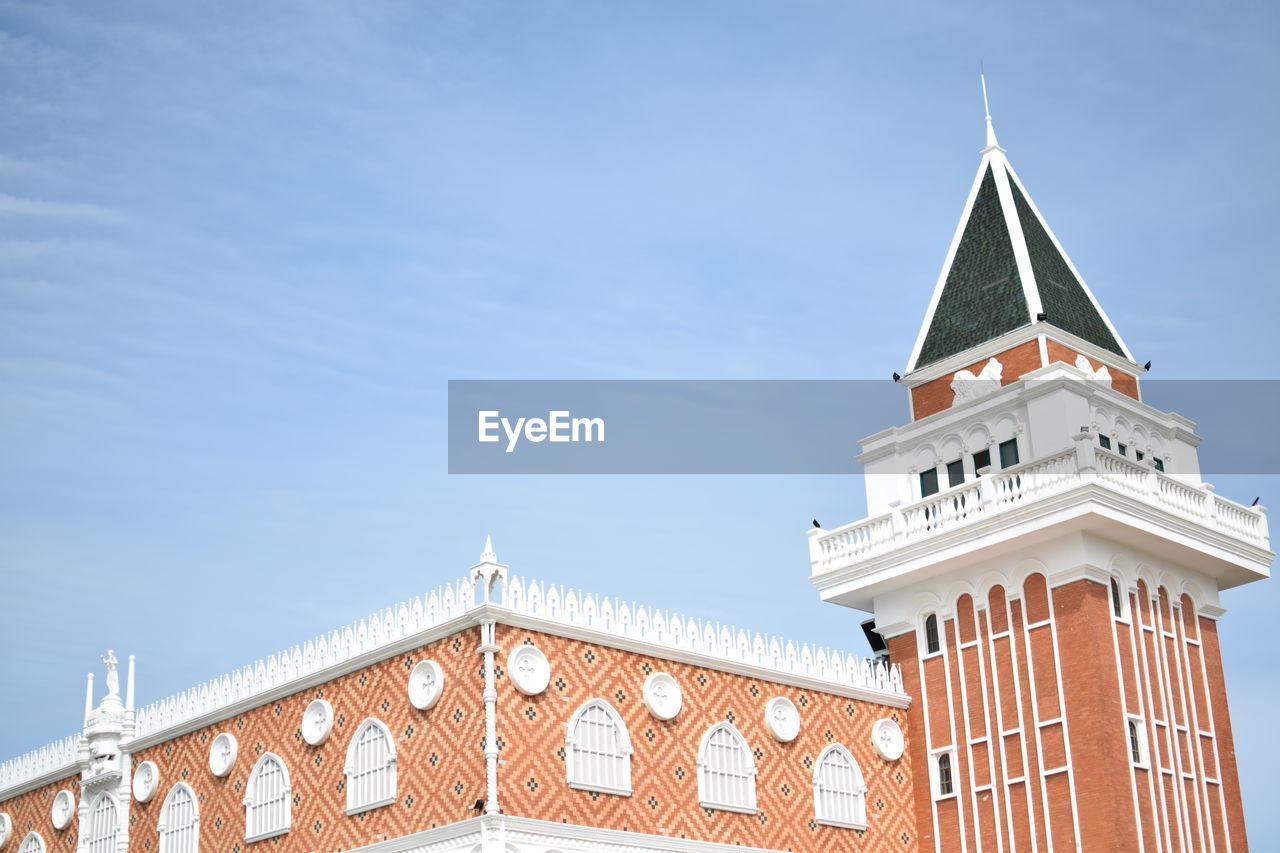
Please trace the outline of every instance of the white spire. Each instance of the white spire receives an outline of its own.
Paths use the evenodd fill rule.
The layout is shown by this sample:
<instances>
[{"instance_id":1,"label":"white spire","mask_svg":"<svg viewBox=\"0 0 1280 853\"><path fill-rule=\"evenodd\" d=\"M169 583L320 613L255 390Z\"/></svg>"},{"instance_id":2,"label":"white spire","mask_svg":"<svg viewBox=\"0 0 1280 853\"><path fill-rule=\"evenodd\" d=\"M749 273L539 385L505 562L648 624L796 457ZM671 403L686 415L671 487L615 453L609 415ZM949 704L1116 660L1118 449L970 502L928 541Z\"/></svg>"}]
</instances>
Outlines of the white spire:
<instances>
[{"instance_id":1,"label":"white spire","mask_svg":"<svg viewBox=\"0 0 1280 853\"><path fill-rule=\"evenodd\" d=\"M480 564L491 563L495 564L498 562L496 553L492 545L491 536L487 535L483 551L480 557Z\"/></svg>"},{"instance_id":2,"label":"white spire","mask_svg":"<svg viewBox=\"0 0 1280 853\"><path fill-rule=\"evenodd\" d=\"M983 96L986 126L986 146L983 150L983 153L992 150L1004 150L999 145L995 133L990 112L988 96L985 81L985 72L980 72L980 78Z\"/></svg>"}]
</instances>

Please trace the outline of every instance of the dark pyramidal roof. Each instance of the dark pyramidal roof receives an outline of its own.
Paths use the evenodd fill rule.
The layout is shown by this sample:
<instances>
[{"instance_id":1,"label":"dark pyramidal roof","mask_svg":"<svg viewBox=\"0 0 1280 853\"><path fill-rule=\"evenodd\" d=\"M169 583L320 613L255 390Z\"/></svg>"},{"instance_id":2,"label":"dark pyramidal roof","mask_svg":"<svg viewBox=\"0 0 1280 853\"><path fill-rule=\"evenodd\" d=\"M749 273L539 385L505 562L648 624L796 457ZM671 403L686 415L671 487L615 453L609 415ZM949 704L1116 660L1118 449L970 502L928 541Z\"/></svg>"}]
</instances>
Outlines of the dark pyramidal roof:
<instances>
[{"instance_id":1,"label":"dark pyramidal roof","mask_svg":"<svg viewBox=\"0 0 1280 853\"><path fill-rule=\"evenodd\" d=\"M963 215L907 369L913 371L1036 322L1037 315L1044 313L1048 323L1128 360L1133 358L1042 218L996 142L988 116L988 142Z\"/></svg>"}]
</instances>

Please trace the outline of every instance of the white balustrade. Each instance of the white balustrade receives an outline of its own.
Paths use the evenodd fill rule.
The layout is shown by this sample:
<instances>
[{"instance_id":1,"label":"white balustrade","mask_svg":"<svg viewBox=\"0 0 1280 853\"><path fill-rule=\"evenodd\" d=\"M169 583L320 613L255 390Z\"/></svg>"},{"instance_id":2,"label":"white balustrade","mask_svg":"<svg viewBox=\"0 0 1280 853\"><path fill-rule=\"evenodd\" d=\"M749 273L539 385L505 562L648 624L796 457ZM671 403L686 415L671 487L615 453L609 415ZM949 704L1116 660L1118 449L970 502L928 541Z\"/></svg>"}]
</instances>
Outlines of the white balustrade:
<instances>
[{"instance_id":1,"label":"white balustrade","mask_svg":"<svg viewBox=\"0 0 1280 853\"><path fill-rule=\"evenodd\" d=\"M1188 484L1145 463L1096 447L1086 437L1078 446L986 476L883 515L853 523L811 537L811 558L815 574L850 566L862 560L909 546L1002 512L1013 511L1037 499L1091 483L1149 502L1164 510L1263 547L1269 547L1269 534L1263 509L1246 507L1214 494L1209 486Z\"/></svg>"}]
</instances>

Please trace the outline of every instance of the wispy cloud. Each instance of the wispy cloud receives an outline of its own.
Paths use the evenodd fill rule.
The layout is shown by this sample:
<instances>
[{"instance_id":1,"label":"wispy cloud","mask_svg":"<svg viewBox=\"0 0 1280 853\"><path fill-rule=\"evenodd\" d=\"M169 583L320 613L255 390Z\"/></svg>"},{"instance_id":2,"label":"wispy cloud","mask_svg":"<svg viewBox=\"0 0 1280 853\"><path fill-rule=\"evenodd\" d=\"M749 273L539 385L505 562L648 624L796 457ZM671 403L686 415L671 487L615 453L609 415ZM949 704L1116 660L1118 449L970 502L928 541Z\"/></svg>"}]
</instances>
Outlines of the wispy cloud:
<instances>
[{"instance_id":1,"label":"wispy cloud","mask_svg":"<svg viewBox=\"0 0 1280 853\"><path fill-rule=\"evenodd\" d=\"M132 219L129 215L121 211L105 206L82 202L61 202L21 197L0 193L0 216L86 222L108 225L124 225Z\"/></svg>"}]
</instances>

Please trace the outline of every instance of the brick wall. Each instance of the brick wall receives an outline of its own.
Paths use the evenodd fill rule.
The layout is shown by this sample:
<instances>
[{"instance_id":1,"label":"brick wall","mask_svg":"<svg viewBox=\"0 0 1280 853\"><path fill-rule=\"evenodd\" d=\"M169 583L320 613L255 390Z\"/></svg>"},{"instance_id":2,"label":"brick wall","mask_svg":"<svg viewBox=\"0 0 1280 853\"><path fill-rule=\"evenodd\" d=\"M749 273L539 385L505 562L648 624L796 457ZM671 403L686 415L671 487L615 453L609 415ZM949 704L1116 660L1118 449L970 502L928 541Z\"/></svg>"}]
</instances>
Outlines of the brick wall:
<instances>
[{"instance_id":1,"label":"brick wall","mask_svg":"<svg viewBox=\"0 0 1280 853\"><path fill-rule=\"evenodd\" d=\"M516 628L499 625L498 642L506 651L530 640L546 654L552 666L551 687L537 697L519 695L502 671L498 678L498 735L501 748L500 797L504 813L654 834L809 853L851 850L916 851L915 820L910 808L913 779L907 759L887 763L872 750L870 726L881 717L897 716L910 744L912 738L902 711L882 706ZM569 789L563 755L567 721L580 704L592 698L606 698L624 719L633 745L632 768L633 793L628 797ZM758 811L755 815L705 810L698 805L696 762L700 738L712 724L728 719L742 732L756 754ZM812 787L813 763L829 742L842 742L858 760L868 786L866 832L815 824ZM685 702L678 718L664 723L652 717L642 702L642 684L650 671L667 671L679 681ZM763 718L765 702L777 695L789 697L800 710L803 729L795 741L783 744L768 734Z\"/></svg>"}]
</instances>

